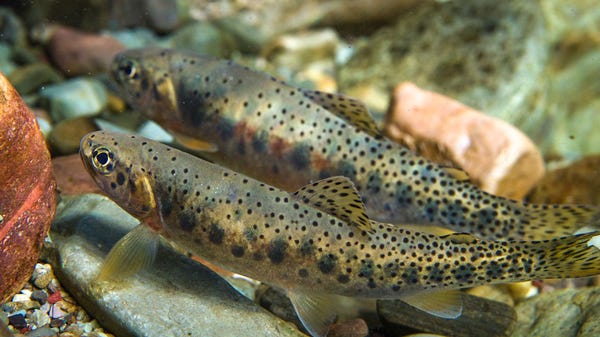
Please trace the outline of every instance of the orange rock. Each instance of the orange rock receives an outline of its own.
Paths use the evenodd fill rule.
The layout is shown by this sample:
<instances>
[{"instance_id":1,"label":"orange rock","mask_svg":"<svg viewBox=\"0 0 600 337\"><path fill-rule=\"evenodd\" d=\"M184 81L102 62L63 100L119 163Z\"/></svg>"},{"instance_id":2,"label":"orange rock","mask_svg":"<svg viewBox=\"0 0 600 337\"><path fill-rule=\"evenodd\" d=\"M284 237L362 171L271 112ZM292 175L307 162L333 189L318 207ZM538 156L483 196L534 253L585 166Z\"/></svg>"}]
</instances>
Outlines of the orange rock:
<instances>
[{"instance_id":1,"label":"orange rock","mask_svg":"<svg viewBox=\"0 0 600 337\"><path fill-rule=\"evenodd\" d=\"M79 153L66 156L62 156L52 159L53 172L60 172L60 174L55 176L59 192L63 195L93 193L104 194L93 180L82 164Z\"/></svg>"},{"instance_id":2,"label":"orange rock","mask_svg":"<svg viewBox=\"0 0 600 337\"><path fill-rule=\"evenodd\" d=\"M564 203L575 204L579 204L600 205L600 155L592 155L584 158L566 167L549 171L530 194L527 201L538 203L553 203L560 204Z\"/></svg>"},{"instance_id":3,"label":"orange rock","mask_svg":"<svg viewBox=\"0 0 600 337\"><path fill-rule=\"evenodd\" d=\"M396 87L387 117L385 129L387 136L408 146L434 161L458 166L467 172L471 181L486 191L501 196L518 199L523 198L526 194L544 174L544 165L541 155L534 144L520 131L506 122L486 115L449 98L439 94L423 90L411 83L405 82Z\"/></svg>"},{"instance_id":4,"label":"orange rock","mask_svg":"<svg viewBox=\"0 0 600 337\"><path fill-rule=\"evenodd\" d=\"M55 65L65 74L69 76L87 75L106 72L109 68L111 62L115 55L126 48L119 41L112 37L81 32L71 28L60 26L52 26L47 28L48 39L46 47L49 56Z\"/></svg>"},{"instance_id":5,"label":"orange rock","mask_svg":"<svg viewBox=\"0 0 600 337\"><path fill-rule=\"evenodd\" d=\"M5 77L0 73L0 214L1 218L0 223L0 303L5 301L14 293L19 290L30 277L44 239L49 229L56 208L56 186L50 163L50 156L34 115L28 108L19 95Z\"/></svg>"}]
</instances>

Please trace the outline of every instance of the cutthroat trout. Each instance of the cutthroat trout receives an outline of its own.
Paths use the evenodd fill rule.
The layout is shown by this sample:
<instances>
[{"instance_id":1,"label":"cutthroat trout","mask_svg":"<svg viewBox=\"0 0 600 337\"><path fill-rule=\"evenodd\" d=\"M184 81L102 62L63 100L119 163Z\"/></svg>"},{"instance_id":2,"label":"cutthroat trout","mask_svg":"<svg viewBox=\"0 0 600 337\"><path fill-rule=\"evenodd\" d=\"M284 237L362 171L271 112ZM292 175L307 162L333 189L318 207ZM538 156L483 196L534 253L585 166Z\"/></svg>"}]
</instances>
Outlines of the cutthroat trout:
<instances>
[{"instance_id":1,"label":"cutthroat trout","mask_svg":"<svg viewBox=\"0 0 600 337\"><path fill-rule=\"evenodd\" d=\"M458 232L469 232L488 239L542 239L571 234L581 227L596 227L600 222L600 209L592 206L528 204L488 194L463 179L457 179L452 173L457 171L436 165L408 149L381 136L364 104L346 96L301 89L287 84L275 78L228 61L178 51L158 49L127 50L114 58L112 74L130 105L173 132L185 136L184 143L201 140L211 144L210 151L203 154L205 158L288 191L292 191L312 181L332 176L345 176L353 180L372 219L394 223L431 224L446 227Z\"/></svg>"},{"instance_id":2,"label":"cutthroat trout","mask_svg":"<svg viewBox=\"0 0 600 337\"><path fill-rule=\"evenodd\" d=\"M183 250L221 268L262 281L286 291L306 329L314 336L324 335L335 314L337 296L345 296L384 299L400 299L432 314L450 319L460 316L462 308L459 295L445 290L487 284L548 278L581 277L600 273L599 235L593 233L557 238L546 241L529 241L517 242L480 240L469 234L459 233L440 236L408 226L384 224L369 219L360 198L351 181L344 177L330 177L305 186L292 194L162 144L139 137L96 131L82 138L80 152L84 164L95 181L118 204L143 222L119 241L111 251L99 278L110 278L116 271L133 270L149 261L148 253L154 251L159 235Z\"/></svg>"}]
</instances>

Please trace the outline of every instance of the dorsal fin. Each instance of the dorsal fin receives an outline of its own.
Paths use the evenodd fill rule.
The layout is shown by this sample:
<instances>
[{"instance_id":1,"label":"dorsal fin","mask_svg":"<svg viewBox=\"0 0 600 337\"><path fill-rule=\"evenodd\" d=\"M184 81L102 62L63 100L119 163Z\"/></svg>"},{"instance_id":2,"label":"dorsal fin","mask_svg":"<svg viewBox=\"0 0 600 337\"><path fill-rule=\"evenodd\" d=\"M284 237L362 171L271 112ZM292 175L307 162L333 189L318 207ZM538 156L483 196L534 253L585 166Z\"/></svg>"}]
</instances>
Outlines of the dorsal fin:
<instances>
[{"instance_id":1,"label":"dorsal fin","mask_svg":"<svg viewBox=\"0 0 600 337\"><path fill-rule=\"evenodd\" d=\"M330 112L342 118L351 124L359 128L363 131L374 137L379 138L382 136L376 124L364 103L360 101L341 94L327 93L314 90L303 90L304 95Z\"/></svg>"},{"instance_id":2,"label":"dorsal fin","mask_svg":"<svg viewBox=\"0 0 600 337\"><path fill-rule=\"evenodd\" d=\"M302 187L297 191L293 193L293 196L306 203L340 219L348 222L362 230L372 233L373 231L363 203L353 183L348 178L341 176L336 176L317 181Z\"/></svg>"}]
</instances>

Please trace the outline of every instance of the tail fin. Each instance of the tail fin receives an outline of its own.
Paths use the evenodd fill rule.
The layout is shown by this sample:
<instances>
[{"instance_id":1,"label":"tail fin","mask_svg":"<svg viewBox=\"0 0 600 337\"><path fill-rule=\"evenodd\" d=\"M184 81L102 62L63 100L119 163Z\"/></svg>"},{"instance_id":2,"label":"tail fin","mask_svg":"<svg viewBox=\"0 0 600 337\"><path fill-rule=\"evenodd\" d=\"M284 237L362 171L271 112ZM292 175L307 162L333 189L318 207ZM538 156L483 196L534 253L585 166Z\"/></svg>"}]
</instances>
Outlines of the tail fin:
<instances>
[{"instance_id":1,"label":"tail fin","mask_svg":"<svg viewBox=\"0 0 600 337\"><path fill-rule=\"evenodd\" d=\"M562 205L530 204L526 203L521 205L526 219L522 221L523 238L527 240L541 240L580 233L591 232L589 231L600 230L600 207L585 205Z\"/></svg>"},{"instance_id":2,"label":"tail fin","mask_svg":"<svg viewBox=\"0 0 600 337\"><path fill-rule=\"evenodd\" d=\"M591 276L600 274L600 232L591 233L557 238L551 240L532 242L526 244L531 251L538 253L536 266L531 276L541 279L550 278L570 278Z\"/></svg>"}]
</instances>

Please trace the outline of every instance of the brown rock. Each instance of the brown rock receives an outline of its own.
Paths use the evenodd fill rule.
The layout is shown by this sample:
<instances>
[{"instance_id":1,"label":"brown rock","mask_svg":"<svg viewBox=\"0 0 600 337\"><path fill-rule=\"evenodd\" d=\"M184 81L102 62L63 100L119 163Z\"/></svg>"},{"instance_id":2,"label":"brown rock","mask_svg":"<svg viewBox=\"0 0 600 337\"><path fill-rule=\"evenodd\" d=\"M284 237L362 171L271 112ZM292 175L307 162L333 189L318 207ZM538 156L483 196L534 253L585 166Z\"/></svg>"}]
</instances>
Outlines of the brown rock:
<instances>
[{"instance_id":1,"label":"brown rock","mask_svg":"<svg viewBox=\"0 0 600 337\"><path fill-rule=\"evenodd\" d=\"M544 174L543 160L535 145L519 130L505 122L483 114L443 95L423 90L411 83L405 82L396 87L392 103L387 116L385 131L388 136L416 150L425 156L435 161L460 167L467 172L471 181L486 191L498 195L518 199L522 198Z\"/></svg>"},{"instance_id":2,"label":"brown rock","mask_svg":"<svg viewBox=\"0 0 600 337\"><path fill-rule=\"evenodd\" d=\"M64 120L55 125L48 137L48 141L53 155L66 155L78 152L80 141L83 136L87 133L98 130L92 118L88 116L83 116Z\"/></svg>"},{"instance_id":3,"label":"brown rock","mask_svg":"<svg viewBox=\"0 0 600 337\"><path fill-rule=\"evenodd\" d=\"M369 330L367 325L365 321L361 319L354 319L348 321L337 323L331 325L327 334L327 337L363 337L368 336Z\"/></svg>"},{"instance_id":4,"label":"brown rock","mask_svg":"<svg viewBox=\"0 0 600 337\"><path fill-rule=\"evenodd\" d=\"M52 173L49 153L33 114L6 78L0 74L0 182L1 190L0 203L0 302L6 301L14 292L18 291L30 277L42 244L54 215L56 204L56 185Z\"/></svg>"},{"instance_id":5,"label":"brown rock","mask_svg":"<svg viewBox=\"0 0 600 337\"><path fill-rule=\"evenodd\" d=\"M66 156L62 156L52 159L53 172L60 172L60 174L56 175L56 179L58 190L62 195L93 193L104 194L85 169L81 161L79 154L73 154Z\"/></svg>"},{"instance_id":6,"label":"brown rock","mask_svg":"<svg viewBox=\"0 0 600 337\"><path fill-rule=\"evenodd\" d=\"M595 155L586 157L566 167L549 171L531 193L528 198L529 201L536 203L553 203L560 204L562 203L600 205L600 179L598 179L600 171L600 155Z\"/></svg>"},{"instance_id":7,"label":"brown rock","mask_svg":"<svg viewBox=\"0 0 600 337\"><path fill-rule=\"evenodd\" d=\"M48 37L46 48L50 58L53 62L62 72L71 77L81 75L87 75L106 72L114 56L125 48L119 41L112 37L94 34L86 33L62 26L52 26L46 28Z\"/></svg>"}]
</instances>

